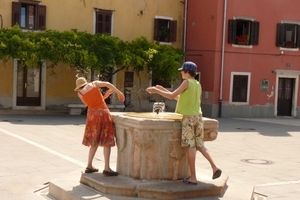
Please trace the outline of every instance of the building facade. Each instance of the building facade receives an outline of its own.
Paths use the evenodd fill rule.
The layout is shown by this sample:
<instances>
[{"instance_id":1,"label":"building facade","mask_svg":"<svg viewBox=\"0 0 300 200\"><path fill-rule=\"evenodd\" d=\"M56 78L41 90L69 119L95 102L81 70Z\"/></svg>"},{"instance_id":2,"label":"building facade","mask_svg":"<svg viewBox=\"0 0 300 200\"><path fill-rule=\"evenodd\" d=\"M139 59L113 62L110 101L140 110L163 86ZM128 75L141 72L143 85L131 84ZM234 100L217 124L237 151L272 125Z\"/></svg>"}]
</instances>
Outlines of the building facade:
<instances>
[{"instance_id":1,"label":"building facade","mask_svg":"<svg viewBox=\"0 0 300 200\"><path fill-rule=\"evenodd\" d=\"M186 54L186 59L197 63L200 74L200 80L203 88L202 107L205 116L212 117L291 117L300 118L299 78L300 72L300 16L297 9L300 5L300 1L296 0L285 1L281 0L264 1L256 0L214 0L210 1L202 0L185 0L186 10L186 39L183 44Z\"/></svg>"},{"instance_id":2,"label":"building facade","mask_svg":"<svg viewBox=\"0 0 300 200\"><path fill-rule=\"evenodd\" d=\"M182 43L182 27L184 4L178 0L152 1L129 0L125 1L115 0L76 0L72 1L66 0L55 1L51 0L43 0L39 1L35 0L0 0L0 28L6 28L18 24L25 31L43 31L47 29L62 31L74 29L91 33L108 33L125 41L130 41L142 36L144 36L150 41L158 41L164 44L176 47L181 47ZM54 73L46 67L48 63L44 62L37 68L28 68L20 71L18 67L20 58L10 59L7 63L0 62L0 109L29 110L41 110L66 108L65 105L69 103L80 103L79 99L74 91L76 76L76 69L60 63L54 69ZM126 101L129 106L133 110L150 110L153 103L148 97L143 88L148 87L151 83L147 74L142 74L142 82L137 84L139 79L133 72L127 71L119 71L113 78L112 82L123 91L130 94L130 102ZM113 95L111 104L120 104ZM139 88L134 86L139 85Z\"/></svg>"}]
</instances>

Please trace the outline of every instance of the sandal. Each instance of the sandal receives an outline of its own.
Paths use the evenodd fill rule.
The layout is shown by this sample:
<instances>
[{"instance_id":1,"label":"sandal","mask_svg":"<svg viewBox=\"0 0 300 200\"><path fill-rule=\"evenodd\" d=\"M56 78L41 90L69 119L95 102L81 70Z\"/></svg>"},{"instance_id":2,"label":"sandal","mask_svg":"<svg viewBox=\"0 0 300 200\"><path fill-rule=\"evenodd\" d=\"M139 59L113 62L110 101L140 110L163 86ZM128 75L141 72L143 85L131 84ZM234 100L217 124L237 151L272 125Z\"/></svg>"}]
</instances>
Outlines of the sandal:
<instances>
[{"instance_id":1,"label":"sandal","mask_svg":"<svg viewBox=\"0 0 300 200\"><path fill-rule=\"evenodd\" d=\"M112 171L114 170L109 169L109 171L105 170L103 170L103 174L107 176L116 176L120 173L116 172Z\"/></svg>"},{"instance_id":2,"label":"sandal","mask_svg":"<svg viewBox=\"0 0 300 200\"><path fill-rule=\"evenodd\" d=\"M218 169L219 170L215 170L217 171L213 174L212 179L216 179L220 177L222 173L222 170Z\"/></svg>"},{"instance_id":3,"label":"sandal","mask_svg":"<svg viewBox=\"0 0 300 200\"><path fill-rule=\"evenodd\" d=\"M186 177L188 178L184 178L183 181L184 183L193 185L197 185L197 182L193 182L189 181L189 178L191 177Z\"/></svg>"},{"instance_id":4,"label":"sandal","mask_svg":"<svg viewBox=\"0 0 300 200\"><path fill-rule=\"evenodd\" d=\"M93 168L87 168L85 169L85 173L91 173L100 171L96 168L92 167Z\"/></svg>"}]
</instances>

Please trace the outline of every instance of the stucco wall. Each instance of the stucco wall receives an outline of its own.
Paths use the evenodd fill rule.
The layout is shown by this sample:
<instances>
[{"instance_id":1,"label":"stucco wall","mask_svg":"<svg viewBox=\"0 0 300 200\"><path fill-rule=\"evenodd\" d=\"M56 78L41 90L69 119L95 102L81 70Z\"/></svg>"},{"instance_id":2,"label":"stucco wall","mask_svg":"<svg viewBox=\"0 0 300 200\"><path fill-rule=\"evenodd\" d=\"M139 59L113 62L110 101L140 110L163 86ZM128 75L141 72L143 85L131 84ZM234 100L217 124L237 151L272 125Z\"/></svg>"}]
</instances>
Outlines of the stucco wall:
<instances>
[{"instance_id":1,"label":"stucco wall","mask_svg":"<svg viewBox=\"0 0 300 200\"><path fill-rule=\"evenodd\" d=\"M153 41L154 33L154 20L155 16L170 17L177 21L177 40L170 45L176 47L181 47L182 43L183 15L184 5L180 0L148 1L144 1L128 0L124 1L116 0L62 0L58 1L48 0L44 0L39 3L46 6L46 28L49 29L62 31L66 30L75 29L91 33L95 33L95 9L109 10L113 12L113 16L112 35L126 41L131 41L141 36L145 36L151 41ZM45 107L48 108L62 107L68 103L80 102L74 90L76 70L61 63L54 68L54 75L50 69L47 68L45 84ZM0 62L0 72L1 76L0 81L0 106L7 108L11 108L13 99L13 63L11 59L8 63L4 64ZM148 109L149 100L145 91L140 88L145 88L149 86L149 78L147 73L141 73L141 79L135 75L135 86L131 88L132 102L132 108L136 110L141 109ZM6 0L0 0L0 12L3 22L3 28L11 27L12 13L12 1ZM124 91L124 71L120 71L113 77L113 82L120 90ZM113 94L112 103L119 103Z\"/></svg>"},{"instance_id":2,"label":"stucco wall","mask_svg":"<svg viewBox=\"0 0 300 200\"><path fill-rule=\"evenodd\" d=\"M239 116L256 117L273 117L276 112L276 98L277 90L276 85L279 75L274 72L277 70L296 71L300 71L300 57L299 48L294 50L282 49L276 46L277 23L281 23L282 20L289 20L300 21L299 13L296 8L300 6L300 1L296 0L286 1L282 0L266 1L255 0L247 1L233 0L227 1L226 16L224 27L223 25L224 17L224 1L189 0L187 23L187 60L192 60L198 65L198 69L201 73L201 82L203 90L207 95L203 100L204 108L209 115L213 116L217 116L215 107L219 107L219 100L222 99L222 115L235 117ZM259 43L250 47L242 47L228 43L228 20L237 16L253 17L256 21L260 23L259 30ZM230 102L231 78L231 72L246 72L251 74L251 81L249 87L249 102L245 105L235 105ZM294 95L298 95L295 101L293 109L298 113L298 108L300 104L300 88L299 83L295 87ZM260 92L260 82L263 78L269 81L269 91L265 92ZM225 28L224 48L222 48L223 28ZM293 76L286 75L286 77L299 78L295 72ZM273 14L266 14L266 6ZM224 50L224 58L222 66L222 50ZM268 98L272 91L275 92L273 96ZM299 114L293 114L296 118Z\"/></svg>"}]
</instances>

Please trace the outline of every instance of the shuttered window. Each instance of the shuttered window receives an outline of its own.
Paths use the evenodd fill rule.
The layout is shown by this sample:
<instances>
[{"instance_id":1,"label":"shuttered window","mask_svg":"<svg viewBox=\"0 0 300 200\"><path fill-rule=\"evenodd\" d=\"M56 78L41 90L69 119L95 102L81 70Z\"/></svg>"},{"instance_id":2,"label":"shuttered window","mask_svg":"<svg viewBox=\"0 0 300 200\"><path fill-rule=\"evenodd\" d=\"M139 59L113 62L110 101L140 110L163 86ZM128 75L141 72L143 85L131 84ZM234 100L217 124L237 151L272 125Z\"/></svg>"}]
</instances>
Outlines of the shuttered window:
<instances>
[{"instance_id":1,"label":"shuttered window","mask_svg":"<svg viewBox=\"0 0 300 200\"><path fill-rule=\"evenodd\" d=\"M154 40L161 42L176 42L177 32L177 21L170 20L166 19L163 19L155 18L154 23Z\"/></svg>"},{"instance_id":2,"label":"shuttered window","mask_svg":"<svg viewBox=\"0 0 300 200\"><path fill-rule=\"evenodd\" d=\"M12 26L13 26L17 24L23 29L38 30L45 30L46 28L46 6L32 3L14 2L12 2Z\"/></svg>"},{"instance_id":3,"label":"shuttered window","mask_svg":"<svg viewBox=\"0 0 300 200\"><path fill-rule=\"evenodd\" d=\"M276 46L287 48L299 48L300 46L300 25L294 24L277 24L277 33L276 42Z\"/></svg>"},{"instance_id":4,"label":"shuttered window","mask_svg":"<svg viewBox=\"0 0 300 200\"><path fill-rule=\"evenodd\" d=\"M96 24L96 26L95 24L96 29L95 33L106 33L111 35L112 19L112 13L111 11L101 10L97 10L96 13L96 21L95 19Z\"/></svg>"},{"instance_id":5,"label":"shuttered window","mask_svg":"<svg viewBox=\"0 0 300 200\"><path fill-rule=\"evenodd\" d=\"M247 20L237 19L235 20L229 20L228 25L228 43L242 45L258 45L259 39L259 22Z\"/></svg>"}]
</instances>

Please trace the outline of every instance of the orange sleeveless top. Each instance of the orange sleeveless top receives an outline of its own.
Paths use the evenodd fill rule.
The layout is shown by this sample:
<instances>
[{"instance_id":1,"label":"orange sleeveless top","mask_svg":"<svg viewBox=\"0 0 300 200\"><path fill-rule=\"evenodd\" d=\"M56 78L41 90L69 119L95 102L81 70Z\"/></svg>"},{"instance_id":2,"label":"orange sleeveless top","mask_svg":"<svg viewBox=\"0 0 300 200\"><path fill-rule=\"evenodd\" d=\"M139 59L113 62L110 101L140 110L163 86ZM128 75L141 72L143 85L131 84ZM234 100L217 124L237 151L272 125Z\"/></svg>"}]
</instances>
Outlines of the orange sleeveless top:
<instances>
[{"instance_id":1,"label":"orange sleeveless top","mask_svg":"<svg viewBox=\"0 0 300 200\"><path fill-rule=\"evenodd\" d=\"M89 109L96 108L108 108L104 100L103 96L98 87L93 87L91 90L86 93L82 95L82 98L87 105Z\"/></svg>"}]
</instances>

